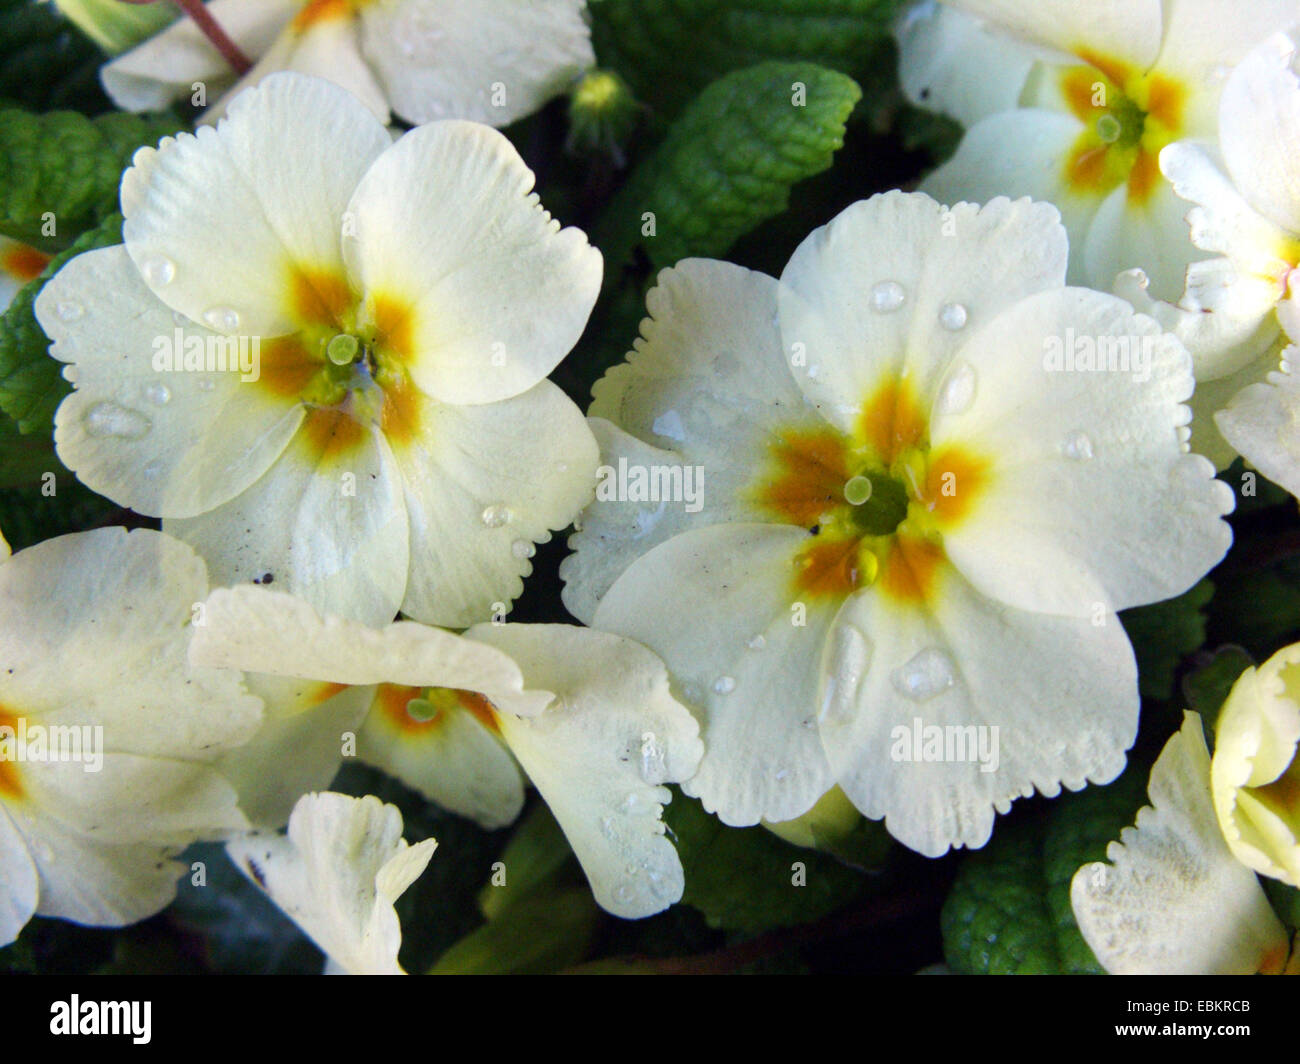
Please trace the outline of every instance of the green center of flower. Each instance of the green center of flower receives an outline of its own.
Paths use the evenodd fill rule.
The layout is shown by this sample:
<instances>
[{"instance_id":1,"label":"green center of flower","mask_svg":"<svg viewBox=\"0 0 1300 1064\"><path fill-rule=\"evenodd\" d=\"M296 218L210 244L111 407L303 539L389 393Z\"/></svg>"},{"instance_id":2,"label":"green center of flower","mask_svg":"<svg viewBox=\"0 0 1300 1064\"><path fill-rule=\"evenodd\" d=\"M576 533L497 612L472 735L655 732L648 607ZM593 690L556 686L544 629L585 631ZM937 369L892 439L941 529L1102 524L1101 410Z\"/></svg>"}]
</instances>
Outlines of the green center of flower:
<instances>
[{"instance_id":1,"label":"green center of flower","mask_svg":"<svg viewBox=\"0 0 1300 1064\"><path fill-rule=\"evenodd\" d=\"M846 524L845 531L855 531L858 535L877 536L891 536L908 516L909 494L904 484L898 479L882 471L870 470L856 474L844 483L843 497L848 506L836 508L829 524Z\"/></svg>"}]
</instances>

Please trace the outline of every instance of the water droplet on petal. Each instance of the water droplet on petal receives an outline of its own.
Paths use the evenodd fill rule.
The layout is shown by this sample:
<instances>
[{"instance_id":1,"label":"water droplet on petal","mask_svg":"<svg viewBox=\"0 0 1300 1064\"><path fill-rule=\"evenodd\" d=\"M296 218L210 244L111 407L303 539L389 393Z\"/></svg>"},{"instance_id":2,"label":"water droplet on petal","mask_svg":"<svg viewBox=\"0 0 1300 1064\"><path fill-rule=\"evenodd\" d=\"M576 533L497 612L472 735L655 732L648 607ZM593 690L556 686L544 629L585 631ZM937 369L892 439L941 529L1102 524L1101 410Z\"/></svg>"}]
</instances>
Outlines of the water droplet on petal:
<instances>
[{"instance_id":1,"label":"water droplet on petal","mask_svg":"<svg viewBox=\"0 0 1300 1064\"><path fill-rule=\"evenodd\" d=\"M775 773L774 779L778 782L784 782L790 775L790 771L787 769L781 769Z\"/></svg>"},{"instance_id":2,"label":"water droplet on petal","mask_svg":"<svg viewBox=\"0 0 1300 1064\"><path fill-rule=\"evenodd\" d=\"M158 254L146 256L141 266L141 273L146 283L152 287L160 287L168 285L174 280L176 273L176 267L174 262L165 256Z\"/></svg>"},{"instance_id":3,"label":"water droplet on petal","mask_svg":"<svg viewBox=\"0 0 1300 1064\"><path fill-rule=\"evenodd\" d=\"M161 461L156 460L149 463L144 467L143 472L144 477L151 480L156 479L161 473L163 468Z\"/></svg>"},{"instance_id":4,"label":"water droplet on petal","mask_svg":"<svg viewBox=\"0 0 1300 1064\"><path fill-rule=\"evenodd\" d=\"M191 323L190 319L184 314L178 311L173 310L171 316L175 326L183 328Z\"/></svg>"},{"instance_id":5,"label":"water droplet on petal","mask_svg":"<svg viewBox=\"0 0 1300 1064\"><path fill-rule=\"evenodd\" d=\"M533 558L536 553L536 547L532 542L522 539L516 539L511 546L511 550L514 557L521 560Z\"/></svg>"},{"instance_id":6,"label":"water droplet on petal","mask_svg":"<svg viewBox=\"0 0 1300 1064\"><path fill-rule=\"evenodd\" d=\"M169 388L165 385L160 383L155 383L147 386L144 390L145 397L151 402L159 406L164 405L169 402L171 395Z\"/></svg>"},{"instance_id":7,"label":"water droplet on petal","mask_svg":"<svg viewBox=\"0 0 1300 1064\"><path fill-rule=\"evenodd\" d=\"M968 315L966 307L958 303L948 303L943 306L939 313L939 322L946 330L955 332L961 330L967 323Z\"/></svg>"},{"instance_id":8,"label":"water droplet on petal","mask_svg":"<svg viewBox=\"0 0 1300 1064\"><path fill-rule=\"evenodd\" d=\"M856 707L857 691L868 669L872 651L870 641L857 625L845 621L837 627L833 635L830 655L827 663L828 673L819 718L831 724L850 720Z\"/></svg>"},{"instance_id":9,"label":"water droplet on petal","mask_svg":"<svg viewBox=\"0 0 1300 1064\"><path fill-rule=\"evenodd\" d=\"M915 701L927 701L955 685L954 665L947 653L938 648L927 648L918 653L902 666L891 672L891 683L898 692Z\"/></svg>"},{"instance_id":10,"label":"water droplet on petal","mask_svg":"<svg viewBox=\"0 0 1300 1064\"><path fill-rule=\"evenodd\" d=\"M685 440L686 436L685 428L680 414L675 410L670 410L656 417L652 425L652 431L656 434L680 442Z\"/></svg>"},{"instance_id":11,"label":"water droplet on petal","mask_svg":"<svg viewBox=\"0 0 1300 1064\"><path fill-rule=\"evenodd\" d=\"M954 365L940 394L939 407L941 412L950 415L960 414L969 409L974 399L977 381L975 369L966 361L960 361Z\"/></svg>"},{"instance_id":12,"label":"water droplet on petal","mask_svg":"<svg viewBox=\"0 0 1300 1064\"><path fill-rule=\"evenodd\" d=\"M227 306L217 306L209 309L203 313L203 320L211 329L225 333L233 333L239 328L241 321L239 314L235 309Z\"/></svg>"},{"instance_id":13,"label":"water droplet on petal","mask_svg":"<svg viewBox=\"0 0 1300 1064\"><path fill-rule=\"evenodd\" d=\"M484 525L490 528L499 528L509 523L513 516L508 507L502 504L494 504L486 507L481 514L481 519Z\"/></svg>"},{"instance_id":14,"label":"water droplet on petal","mask_svg":"<svg viewBox=\"0 0 1300 1064\"><path fill-rule=\"evenodd\" d=\"M723 696L727 695L734 691L737 683L733 677L724 675L717 678L711 687L716 694Z\"/></svg>"},{"instance_id":15,"label":"water droplet on petal","mask_svg":"<svg viewBox=\"0 0 1300 1064\"><path fill-rule=\"evenodd\" d=\"M614 831L614 819L608 815L602 818L600 823L602 835L607 839L612 838Z\"/></svg>"},{"instance_id":16,"label":"water droplet on petal","mask_svg":"<svg viewBox=\"0 0 1300 1064\"><path fill-rule=\"evenodd\" d=\"M56 314L61 321L70 323L78 320L84 316L85 308L81 303L73 301L67 301L56 304L55 310Z\"/></svg>"},{"instance_id":17,"label":"water droplet on petal","mask_svg":"<svg viewBox=\"0 0 1300 1064\"><path fill-rule=\"evenodd\" d=\"M1099 138L1102 142L1109 144L1115 143L1119 138L1122 132L1122 126L1120 122L1114 115L1108 113L1101 116L1096 123L1096 131Z\"/></svg>"},{"instance_id":18,"label":"water droplet on petal","mask_svg":"<svg viewBox=\"0 0 1300 1064\"><path fill-rule=\"evenodd\" d=\"M895 281L882 281L874 286L872 290L872 306L877 312L888 313L898 310L906 300L906 293L902 285Z\"/></svg>"},{"instance_id":19,"label":"water droplet on petal","mask_svg":"<svg viewBox=\"0 0 1300 1064\"><path fill-rule=\"evenodd\" d=\"M762 650L766 645L766 640L764 635L758 634L747 641L746 646L752 650Z\"/></svg>"},{"instance_id":20,"label":"water droplet on petal","mask_svg":"<svg viewBox=\"0 0 1300 1064\"><path fill-rule=\"evenodd\" d=\"M656 784L662 783L666 776L665 757L664 749L655 737L647 732L640 740L640 762L639 769L642 777L646 782Z\"/></svg>"},{"instance_id":21,"label":"water droplet on petal","mask_svg":"<svg viewBox=\"0 0 1300 1064\"><path fill-rule=\"evenodd\" d=\"M1079 461L1091 459L1094 453L1092 441L1086 433L1077 430L1068 434L1063 441L1061 446L1062 452L1069 459Z\"/></svg>"},{"instance_id":22,"label":"water droplet on petal","mask_svg":"<svg viewBox=\"0 0 1300 1064\"><path fill-rule=\"evenodd\" d=\"M151 430L151 422L143 415L111 401L105 401L96 404L88 410L84 418L84 424L87 432L91 435L103 438L140 439Z\"/></svg>"},{"instance_id":23,"label":"water droplet on petal","mask_svg":"<svg viewBox=\"0 0 1300 1064\"><path fill-rule=\"evenodd\" d=\"M845 483L843 490L845 501L854 506L862 505L871 498L873 487L872 483L868 477L861 475L855 475Z\"/></svg>"}]
</instances>

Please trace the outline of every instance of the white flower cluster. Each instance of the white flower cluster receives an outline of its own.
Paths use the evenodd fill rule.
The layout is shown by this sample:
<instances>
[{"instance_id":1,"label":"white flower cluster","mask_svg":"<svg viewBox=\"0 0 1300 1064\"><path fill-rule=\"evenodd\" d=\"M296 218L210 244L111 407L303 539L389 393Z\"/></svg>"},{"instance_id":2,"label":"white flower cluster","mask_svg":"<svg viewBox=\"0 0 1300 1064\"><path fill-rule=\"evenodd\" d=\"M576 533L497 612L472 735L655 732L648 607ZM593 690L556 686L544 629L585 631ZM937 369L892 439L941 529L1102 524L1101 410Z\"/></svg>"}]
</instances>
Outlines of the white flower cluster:
<instances>
[{"instance_id":1,"label":"white flower cluster","mask_svg":"<svg viewBox=\"0 0 1300 1064\"><path fill-rule=\"evenodd\" d=\"M228 839L231 857L347 972L399 972L396 899L431 860L433 840L407 846L394 808L326 791L349 752L488 828L515 821L530 782L554 812L604 909L627 918L659 912L683 896L683 867L660 816L675 782L728 825L792 825L826 799L845 802L924 855L983 845L1015 799L1114 780L1138 731L1137 664L1116 612L1182 594L1228 551L1233 493L1215 474L1238 451L1281 485L1300 493L1300 395L1284 348L1300 331L1291 278L1300 260L1300 113L1295 0L962 0L917 6L898 26L906 91L969 126L956 155L915 193L890 192L856 203L802 241L778 279L715 260L689 259L660 274L634 351L597 384L587 418L547 377L582 335L602 282L602 255L540 206L530 172L499 127L536 108L592 62L582 2L215 0L208 6L254 63L196 130L139 152L120 185L124 244L74 257L43 288L34 308L73 389L56 416L57 454L86 486L162 524L163 532L103 530L41 543L0 564L0 725L102 727L102 772L50 760L0 759L0 942L11 941L34 912L113 926L155 913L174 896L177 853L194 839ZM1254 874L1300 883L1300 688L1293 649L1239 681L1221 719L1213 762L1193 715L1152 770L1151 810L1073 884L1080 928L1111 970L1277 970L1288 946ZM104 67L104 84L123 107L158 107L227 69L194 24L182 20ZM503 624L540 543L573 524L563 601L584 626ZM393 140L391 115L422 124Z\"/></svg>"}]
</instances>

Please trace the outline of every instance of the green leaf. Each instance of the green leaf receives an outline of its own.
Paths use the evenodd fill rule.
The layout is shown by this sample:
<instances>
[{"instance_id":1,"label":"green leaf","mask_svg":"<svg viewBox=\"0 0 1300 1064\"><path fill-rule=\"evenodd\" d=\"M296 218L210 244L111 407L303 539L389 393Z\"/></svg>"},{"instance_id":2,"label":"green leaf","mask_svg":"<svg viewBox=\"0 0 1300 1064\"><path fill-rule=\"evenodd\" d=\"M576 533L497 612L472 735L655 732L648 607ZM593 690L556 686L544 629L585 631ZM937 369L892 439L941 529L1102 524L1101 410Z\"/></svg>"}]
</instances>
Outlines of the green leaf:
<instances>
[{"instance_id":1,"label":"green leaf","mask_svg":"<svg viewBox=\"0 0 1300 1064\"><path fill-rule=\"evenodd\" d=\"M531 895L504 910L501 915L459 941L443 954L427 974L545 974L576 964L586 956L601 914L586 885L552 894L548 892Z\"/></svg>"},{"instance_id":2,"label":"green leaf","mask_svg":"<svg viewBox=\"0 0 1300 1064\"><path fill-rule=\"evenodd\" d=\"M116 209L121 176L137 150L179 130L183 123L173 115L139 115L115 113L92 119L72 111L56 111L43 114L12 108L0 111L0 156L9 162L0 189L0 233L50 252L68 247L78 235L96 225Z\"/></svg>"},{"instance_id":3,"label":"green leaf","mask_svg":"<svg viewBox=\"0 0 1300 1064\"><path fill-rule=\"evenodd\" d=\"M507 910L535 892L553 887L567 865L576 865L566 837L545 802L537 802L532 809L519 823L500 859L504 881L497 882L497 870L493 869L493 878L479 893L479 908L488 920L497 919Z\"/></svg>"},{"instance_id":4,"label":"green leaf","mask_svg":"<svg viewBox=\"0 0 1300 1064\"><path fill-rule=\"evenodd\" d=\"M1187 708L1198 713L1204 722L1212 731L1222 705L1236 680L1254 661L1242 648L1227 645L1218 649L1186 675L1183 680L1182 688Z\"/></svg>"},{"instance_id":5,"label":"green leaf","mask_svg":"<svg viewBox=\"0 0 1300 1064\"><path fill-rule=\"evenodd\" d=\"M719 75L767 60L801 60L822 65L862 80L884 70L892 81L895 61L890 25L908 0L601 0L590 5L594 45L601 65L614 68L623 75L641 100L667 116L677 112Z\"/></svg>"},{"instance_id":6,"label":"green leaf","mask_svg":"<svg viewBox=\"0 0 1300 1064\"><path fill-rule=\"evenodd\" d=\"M1058 800L1045 818L1021 820L999 825L992 841L964 861L941 913L945 957L952 970L964 974L1100 974L1102 970L1078 931L1069 901L1070 880L1081 865L1104 858L1107 844L1118 837L1122 828L1131 824L1143 800L1146 769L1131 767L1119 780L1105 787L1091 787Z\"/></svg>"},{"instance_id":7,"label":"green leaf","mask_svg":"<svg viewBox=\"0 0 1300 1064\"><path fill-rule=\"evenodd\" d=\"M1133 646L1138 666L1140 692L1145 697L1161 701L1168 700L1173 693L1175 673L1182 660L1203 645L1206 638L1206 622L1204 609L1214 594L1214 586L1207 580L1202 580L1182 595L1172 599L1125 611L1120 618Z\"/></svg>"},{"instance_id":8,"label":"green leaf","mask_svg":"<svg viewBox=\"0 0 1300 1064\"><path fill-rule=\"evenodd\" d=\"M79 237L69 249L53 258L41 275L21 289L0 319L0 411L16 421L22 433L51 433L55 409L71 389L61 376L62 364L48 356L49 341L35 318L33 304L42 287L69 259L82 252L121 243L122 217L111 214L102 224Z\"/></svg>"},{"instance_id":9,"label":"green leaf","mask_svg":"<svg viewBox=\"0 0 1300 1064\"><path fill-rule=\"evenodd\" d=\"M792 185L827 169L843 140L846 120L862 93L857 84L844 75L810 63L769 62L728 74L707 87L683 112L658 150L640 165L610 205L596 237L607 256L607 273L612 276L638 243L643 244L655 266L663 267L689 256L723 256L743 234L787 209ZM802 86L802 100L797 100L795 86Z\"/></svg>"},{"instance_id":10,"label":"green leaf","mask_svg":"<svg viewBox=\"0 0 1300 1064\"><path fill-rule=\"evenodd\" d=\"M1266 876L1260 876L1265 893L1277 914L1287 928L1294 932L1300 928L1300 890L1276 879Z\"/></svg>"},{"instance_id":11,"label":"green leaf","mask_svg":"<svg viewBox=\"0 0 1300 1064\"><path fill-rule=\"evenodd\" d=\"M61 17L53 4L28 0L0 0L0 97L34 109L74 106L82 110L103 108L108 102L98 84L98 69L104 59L99 49Z\"/></svg>"},{"instance_id":12,"label":"green leaf","mask_svg":"<svg viewBox=\"0 0 1300 1064\"><path fill-rule=\"evenodd\" d=\"M675 840L685 873L684 903L701 911L712 928L749 933L811 922L836 911L862 894L868 881L856 871L819 852L790 845L761 827L731 828L706 812L698 802L676 793L663 816Z\"/></svg>"}]
</instances>

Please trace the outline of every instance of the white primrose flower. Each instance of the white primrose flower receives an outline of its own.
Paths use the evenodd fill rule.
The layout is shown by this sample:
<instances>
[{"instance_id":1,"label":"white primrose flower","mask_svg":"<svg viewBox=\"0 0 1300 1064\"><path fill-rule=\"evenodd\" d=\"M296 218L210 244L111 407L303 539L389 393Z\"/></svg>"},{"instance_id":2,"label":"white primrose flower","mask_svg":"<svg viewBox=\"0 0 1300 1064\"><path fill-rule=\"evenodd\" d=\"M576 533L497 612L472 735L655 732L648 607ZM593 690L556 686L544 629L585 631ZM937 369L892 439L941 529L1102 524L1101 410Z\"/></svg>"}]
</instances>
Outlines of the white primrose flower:
<instances>
[{"instance_id":1,"label":"white primrose flower","mask_svg":"<svg viewBox=\"0 0 1300 1064\"><path fill-rule=\"evenodd\" d=\"M141 513L164 517L164 528L201 552L219 584L273 580L332 612L380 624L398 612L455 627L485 619L518 595L536 543L567 524L591 496L598 448L579 410L546 376L580 336L600 286L601 256L577 229L560 229L531 192L533 177L505 137L485 126L456 121L430 123L392 143L383 126L341 88L320 79L282 73L240 96L222 124L139 151L121 183L125 244L74 257L43 289L34 309L75 389L56 412L55 443L61 459L91 488Z\"/></svg>"},{"instance_id":2,"label":"white primrose flower","mask_svg":"<svg viewBox=\"0 0 1300 1064\"><path fill-rule=\"evenodd\" d=\"M584 0L214 0L205 6L226 34L254 65L238 80L230 64L190 18L182 18L161 33L102 67L101 79L113 102L125 110L154 110L193 96L199 83L212 95L227 89L205 118L215 120L235 94L280 70L326 77L352 92L386 125L391 114L415 125L443 118L460 118L502 127L531 113L570 86L594 61Z\"/></svg>"},{"instance_id":3,"label":"white primrose flower","mask_svg":"<svg viewBox=\"0 0 1300 1064\"><path fill-rule=\"evenodd\" d=\"M1121 270L1144 269L1155 297L1173 302L1182 296L1186 266L1201 256L1188 238L1184 206L1160 174L1159 151L1177 139L1214 137L1218 99L1229 68L1264 37L1300 19L1300 2L1289 0L1103 0L948 0L948 7L922 4L899 23L901 81L913 102L947 113L969 126L955 156L923 181L921 188L942 201L985 200L1001 194L1048 200L1058 206L1071 238L1070 281L1108 291Z\"/></svg>"},{"instance_id":4,"label":"white primrose flower","mask_svg":"<svg viewBox=\"0 0 1300 1064\"><path fill-rule=\"evenodd\" d=\"M1167 598L1187 589L1226 552L1232 493L1185 443L1192 369L1185 348L1116 296L1064 286L1068 242L1054 207L1025 200L945 208L925 195L892 192L855 204L800 244L779 281L723 262L688 260L660 274L635 351L596 385L590 414L607 466L561 570L566 604L585 623L639 640L662 656L704 718L705 758L685 788L730 825L794 819L837 783L859 810L924 855L982 843L1015 798L1109 780L1120 772L1135 734L1139 703L1132 650L1114 611ZM704 477L704 498L686 506L672 496L673 474Z\"/></svg>"},{"instance_id":5,"label":"white primrose flower","mask_svg":"<svg viewBox=\"0 0 1300 1064\"><path fill-rule=\"evenodd\" d=\"M23 243L4 237L0 237L0 312L6 309L20 290L42 273L48 264L51 256Z\"/></svg>"},{"instance_id":6,"label":"white primrose flower","mask_svg":"<svg viewBox=\"0 0 1300 1064\"><path fill-rule=\"evenodd\" d=\"M0 561L0 945L11 943L34 913L94 926L121 926L149 917L171 903L182 866L172 858L195 840L219 838L247 827L233 789L213 766L221 753L245 741L258 728L262 704L246 692L237 674L189 666L186 656L192 610L209 592L204 565L188 547L155 531L108 528L46 541Z\"/></svg>"},{"instance_id":7,"label":"white primrose flower","mask_svg":"<svg viewBox=\"0 0 1300 1064\"><path fill-rule=\"evenodd\" d=\"M1260 873L1300 888L1300 643L1279 651L1261 666L1248 668L1238 679L1222 707L1215 727L1216 741L1211 773L1214 805L1229 848L1238 860Z\"/></svg>"},{"instance_id":8,"label":"white primrose flower","mask_svg":"<svg viewBox=\"0 0 1300 1064\"><path fill-rule=\"evenodd\" d=\"M1199 714L1188 712L1181 730L1170 739L1151 770L1148 789L1151 804L1138 812L1135 826L1123 829L1119 840L1108 844L1107 861L1081 866L1071 881L1071 904L1082 935L1104 968L1114 974L1279 974L1287 963L1289 947L1285 929L1273 911L1254 872L1235 858L1222 834L1211 797L1211 764Z\"/></svg>"},{"instance_id":9,"label":"white primrose flower","mask_svg":"<svg viewBox=\"0 0 1300 1064\"><path fill-rule=\"evenodd\" d=\"M1192 345L1198 357L1198 377L1213 388L1201 405L1227 441L1226 458L1238 451L1270 478L1295 494L1300 493L1300 433L1295 424L1300 404L1286 340L1300 341L1300 300L1295 287L1300 254L1300 193L1295 174L1300 152L1300 85L1295 68L1297 48L1295 35L1275 34L1253 50L1230 75L1220 101L1218 147L1194 141L1173 143L1161 153L1161 167L1179 195L1195 204L1188 214L1193 243L1216 256L1189 269L1184 304L1194 325L1207 319L1218 324L1208 343Z\"/></svg>"},{"instance_id":10,"label":"white primrose flower","mask_svg":"<svg viewBox=\"0 0 1300 1064\"><path fill-rule=\"evenodd\" d=\"M227 852L242 872L265 892L328 956L328 971L339 974L404 975L398 960L402 930L393 903L426 869L437 843L431 838L410 846L402 837L403 823L400 811L372 796L357 798L329 792L304 794L297 802L288 821L287 835L253 834L227 842Z\"/></svg>"},{"instance_id":11,"label":"white primrose flower","mask_svg":"<svg viewBox=\"0 0 1300 1064\"><path fill-rule=\"evenodd\" d=\"M191 660L322 682L373 687L374 708L357 744L357 754L387 770L441 804L494 828L513 821L522 807L524 777L538 788L566 835L601 907L630 919L659 912L681 898L684 885L682 865L659 817L671 794L664 785L691 777L702 752L696 720L671 694L664 663L629 639L566 625L479 624L461 635L403 620L378 630L333 616L323 618L299 598L259 587L215 591L207 602L207 624L194 632Z\"/></svg>"}]
</instances>

